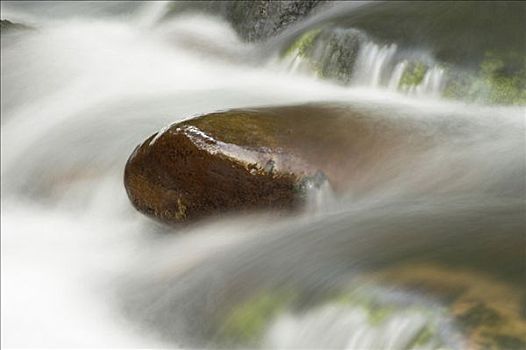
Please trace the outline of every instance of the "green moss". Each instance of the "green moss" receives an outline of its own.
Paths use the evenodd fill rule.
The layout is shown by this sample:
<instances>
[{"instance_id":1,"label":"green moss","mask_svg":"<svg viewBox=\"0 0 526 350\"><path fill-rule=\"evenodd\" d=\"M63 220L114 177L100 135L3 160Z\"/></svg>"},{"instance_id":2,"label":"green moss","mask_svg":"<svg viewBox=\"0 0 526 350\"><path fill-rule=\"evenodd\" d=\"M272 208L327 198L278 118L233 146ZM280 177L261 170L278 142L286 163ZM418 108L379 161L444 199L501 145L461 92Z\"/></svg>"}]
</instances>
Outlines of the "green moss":
<instances>
[{"instance_id":1,"label":"green moss","mask_svg":"<svg viewBox=\"0 0 526 350\"><path fill-rule=\"evenodd\" d=\"M522 57L518 54L514 52L507 55L500 55L492 52L488 52L485 57L480 66L479 75L483 81L489 88L488 102L493 103L516 104L522 104L526 103L526 57Z\"/></svg>"},{"instance_id":2,"label":"green moss","mask_svg":"<svg viewBox=\"0 0 526 350\"><path fill-rule=\"evenodd\" d=\"M428 69L428 67L421 62L417 62L409 65L405 70L401 78L399 86L401 88L407 88L419 85L423 80Z\"/></svg>"},{"instance_id":3,"label":"green moss","mask_svg":"<svg viewBox=\"0 0 526 350\"><path fill-rule=\"evenodd\" d=\"M220 337L223 342L241 344L253 344L262 338L264 332L271 321L276 316L288 305L294 300L294 294L290 292L262 292L249 300L236 307L225 319L223 328L220 333Z\"/></svg>"},{"instance_id":4,"label":"green moss","mask_svg":"<svg viewBox=\"0 0 526 350\"><path fill-rule=\"evenodd\" d=\"M436 330L435 332L430 325L426 325L426 326L422 328L410 342L407 348L416 348L421 347L427 344L431 341L433 340L434 334L436 334Z\"/></svg>"},{"instance_id":5,"label":"green moss","mask_svg":"<svg viewBox=\"0 0 526 350\"><path fill-rule=\"evenodd\" d=\"M377 302L373 296L369 296L365 294L359 293L348 292L337 296L332 299L332 303L333 302L355 307L359 307L366 311L368 319L371 325L376 326L382 323L395 312L394 308L387 305L382 305Z\"/></svg>"},{"instance_id":6,"label":"green moss","mask_svg":"<svg viewBox=\"0 0 526 350\"><path fill-rule=\"evenodd\" d=\"M296 53L301 57L306 57L309 49L310 49L321 31L320 29L315 29L307 32L303 34L297 39L283 52L282 57L286 57Z\"/></svg>"},{"instance_id":7,"label":"green moss","mask_svg":"<svg viewBox=\"0 0 526 350\"><path fill-rule=\"evenodd\" d=\"M492 52L487 52L476 71L471 74L459 73L452 70L448 70L449 79L444 92L445 97L474 101L481 100L491 104L510 104L515 105L526 104L526 56L513 52L506 54L499 54Z\"/></svg>"},{"instance_id":8,"label":"green moss","mask_svg":"<svg viewBox=\"0 0 526 350\"><path fill-rule=\"evenodd\" d=\"M375 305L374 304L369 306L370 307L366 309L368 312L368 319L371 325L375 326L379 325L384 322L387 318L393 314L394 310L391 308L383 306Z\"/></svg>"},{"instance_id":9,"label":"green moss","mask_svg":"<svg viewBox=\"0 0 526 350\"><path fill-rule=\"evenodd\" d=\"M361 45L366 39L366 35L360 31L355 29L327 28L323 29L319 28L307 32L303 34L298 38L282 53L282 57L289 57L293 56L301 58L305 66L316 76L323 79L330 79L336 82L346 84L350 81L352 74Z\"/></svg>"}]
</instances>

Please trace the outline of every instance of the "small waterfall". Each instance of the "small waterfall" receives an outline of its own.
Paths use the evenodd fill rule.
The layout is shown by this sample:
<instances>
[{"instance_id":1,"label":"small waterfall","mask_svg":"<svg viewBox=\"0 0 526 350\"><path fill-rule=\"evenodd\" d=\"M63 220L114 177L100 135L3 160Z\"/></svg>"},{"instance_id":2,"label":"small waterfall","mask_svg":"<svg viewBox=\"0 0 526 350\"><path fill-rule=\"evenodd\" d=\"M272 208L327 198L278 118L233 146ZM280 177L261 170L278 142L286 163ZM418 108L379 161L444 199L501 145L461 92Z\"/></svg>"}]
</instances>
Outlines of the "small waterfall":
<instances>
[{"instance_id":1,"label":"small waterfall","mask_svg":"<svg viewBox=\"0 0 526 350\"><path fill-rule=\"evenodd\" d=\"M462 348L460 338L452 329L451 324L435 311L427 312L413 308L409 308L405 310L385 311L385 319L380 319L365 307L358 305L345 305L333 303L300 315L286 313L280 316L272 325L265 336L265 347L270 348L329 348L352 349L405 349L414 348L418 343L418 349L436 349L448 341L448 348ZM430 329L435 329L440 327L444 330L443 334L434 334L426 333Z\"/></svg>"},{"instance_id":2,"label":"small waterfall","mask_svg":"<svg viewBox=\"0 0 526 350\"><path fill-rule=\"evenodd\" d=\"M381 46L369 41L361 50L354 72L353 84L364 85L375 88L379 88L383 87L393 91L398 91L413 95L439 97L444 85L444 80L445 70L439 66L420 63L430 60L424 58L416 60L412 62L406 59L397 62L396 58L397 54L397 45L393 44ZM411 71L411 63L420 67L425 73L420 82L414 82L408 86L402 85L404 75L416 74Z\"/></svg>"},{"instance_id":3,"label":"small waterfall","mask_svg":"<svg viewBox=\"0 0 526 350\"><path fill-rule=\"evenodd\" d=\"M442 90L444 86L444 78L445 72L443 68L437 66L433 66L427 69L421 81L417 84L412 85L408 86L401 86L400 81L398 83L397 88L409 95L419 96L423 96L440 97Z\"/></svg>"},{"instance_id":4,"label":"small waterfall","mask_svg":"<svg viewBox=\"0 0 526 350\"><path fill-rule=\"evenodd\" d=\"M332 27L314 40L313 49L292 50L286 58L290 71L315 74L327 80L324 84L307 78L280 74L260 64L268 57L264 43L242 43L227 22L200 14L178 15L155 27L167 9L168 2L2 2L2 15L21 12L21 19L37 19L38 30L1 36L1 159L2 347L211 348L392 348L438 349L440 341L448 349L467 348L454 339L468 331L453 318L498 317L496 325L483 324L471 333L485 341L504 340L520 349L524 343L523 286L524 180L525 176L524 106L484 106L425 100L416 96L439 95L452 74L427 55L402 50L401 42L374 42L359 30L340 27L329 42ZM214 218L186 227L162 227L133 210L122 183L124 165L136 145L163 126L189 117L220 110L278 105L291 106L315 102L337 118L347 118L346 108L373 128L394 125L399 138L379 138L369 153L333 148L318 160L330 162L341 151L349 152L348 164L367 165L367 174L355 170L337 172L344 179L353 180L354 187L344 193L319 173L305 182L308 207L304 213L289 216L267 213ZM258 343L215 344L214 333L233 315L238 317L241 334ZM305 139L297 147L312 149L313 157L339 133L321 133L318 139ZM406 144L410 150L390 159L381 151ZM362 290L381 270L397 284L383 279ZM456 297L457 304L442 303L442 290ZM395 94L386 98L380 88L409 94L411 99ZM291 115L290 129L303 122L303 115ZM354 91L349 85L368 85L376 89ZM375 137L368 129L356 129L358 136ZM419 262L437 261L436 269ZM379 178L386 179L382 186L373 186ZM409 347L415 339L423 342Z\"/></svg>"},{"instance_id":5,"label":"small waterfall","mask_svg":"<svg viewBox=\"0 0 526 350\"><path fill-rule=\"evenodd\" d=\"M303 60L298 52L297 52L291 57L293 58L289 61L288 62L288 71L294 73L296 73L300 71L302 66L303 66Z\"/></svg>"},{"instance_id":6,"label":"small waterfall","mask_svg":"<svg viewBox=\"0 0 526 350\"><path fill-rule=\"evenodd\" d=\"M306 32L295 41L287 54L281 59L279 66L288 72L314 75L322 79L336 81L341 84L353 86L363 86L401 92L409 95L439 97L444 87L446 70L437 65L434 59L424 52L401 51L395 43L382 45L370 40L364 32L354 29L331 28L322 30L316 35L314 30ZM274 59L273 64L280 61Z\"/></svg>"},{"instance_id":7,"label":"small waterfall","mask_svg":"<svg viewBox=\"0 0 526 350\"><path fill-rule=\"evenodd\" d=\"M402 61L396 65L392 75L391 76L390 81L389 79L388 89L394 91L398 90L403 75L407 67L408 62L406 61Z\"/></svg>"},{"instance_id":8,"label":"small waterfall","mask_svg":"<svg viewBox=\"0 0 526 350\"><path fill-rule=\"evenodd\" d=\"M415 87L416 93L418 95L428 95L436 97L440 96L443 87L444 75L444 69L436 66L434 66L427 71L421 84Z\"/></svg>"},{"instance_id":9,"label":"small waterfall","mask_svg":"<svg viewBox=\"0 0 526 350\"><path fill-rule=\"evenodd\" d=\"M313 178L307 180L305 185L306 187L306 210L313 213L326 213L335 206L336 200L335 194L326 176L323 173L319 172L312 177Z\"/></svg>"},{"instance_id":10,"label":"small waterfall","mask_svg":"<svg viewBox=\"0 0 526 350\"><path fill-rule=\"evenodd\" d=\"M362 84L373 87L378 87L382 84L382 79L385 75L389 66L391 65L393 57L396 53L397 47L395 44L381 46L371 42L366 44L361 51L356 66L356 73L354 81L358 84Z\"/></svg>"}]
</instances>

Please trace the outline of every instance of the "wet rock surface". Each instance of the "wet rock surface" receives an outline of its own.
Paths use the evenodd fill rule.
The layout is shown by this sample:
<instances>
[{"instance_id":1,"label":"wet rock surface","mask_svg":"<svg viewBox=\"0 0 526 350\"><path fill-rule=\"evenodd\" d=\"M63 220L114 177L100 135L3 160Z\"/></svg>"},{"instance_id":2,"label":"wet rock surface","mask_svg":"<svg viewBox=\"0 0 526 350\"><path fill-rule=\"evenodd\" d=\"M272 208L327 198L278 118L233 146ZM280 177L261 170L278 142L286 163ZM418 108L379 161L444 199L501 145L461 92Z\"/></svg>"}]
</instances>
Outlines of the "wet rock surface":
<instances>
[{"instance_id":1,"label":"wet rock surface","mask_svg":"<svg viewBox=\"0 0 526 350\"><path fill-rule=\"evenodd\" d=\"M325 0L285 1L258 1L184 1L174 4L168 15L174 15L178 13L192 11L203 11L220 16L231 23L236 32L246 41L258 41L267 39L275 35L297 21L308 16L322 5L326 5L329 3Z\"/></svg>"},{"instance_id":2,"label":"wet rock surface","mask_svg":"<svg viewBox=\"0 0 526 350\"><path fill-rule=\"evenodd\" d=\"M275 210L281 212L319 208L326 205L323 199L351 195L354 201L375 194L382 195L395 182L403 185L408 197L419 196L430 191L459 194L470 191L476 182L458 181L459 176L468 176L470 167L458 168L458 162L466 159L463 154L449 161L435 158L438 145L446 143L456 150L470 146L468 120L458 119L453 135L441 118L427 119L418 117L418 111L388 119L378 109L354 106L336 102L230 110L208 114L174 124L151 136L133 152L126 165L124 183L129 197L139 212L168 223L190 222L207 217L232 213ZM488 177L488 191L515 191L517 184L492 183ZM451 169L439 179L431 168L422 167L422 162L439 162L444 169ZM477 176L485 176L486 169Z\"/></svg>"},{"instance_id":3,"label":"wet rock surface","mask_svg":"<svg viewBox=\"0 0 526 350\"><path fill-rule=\"evenodd\" d=\"M197 129L186 126L175 126L160 135L153 135L135 150L126 167L125 182L129 197L136 208L145 214L165 222L182 222L233 211L247 211L259 209L283 209L290 210L296 208L300 201L297 195L298 175L285 172L275 172L271 159L263 163L245 161L228 154L221 144L201 133Z\"/></svg>"},{"instance_id":4,"label":"wet rock surface","mask_svg":"<svg viewBox=\"0 0 526 350\"><path fill-rule=\"evenodd\" d=\"M485 272L458 266L453 267L434 264L414 264L398 266L386 269L372 278L422 292L426 295L435 297L447 306L449 315L454 319L466 338L468 349L522 349L526 344L526 320L520 315L521 301L524 291L522 283L510 283L500 278L496 278Z\"/></svg>"},{"instance_id":5,"label":"wet rock surface","mask_svg":"<svg viewBox=\"0 0 526 350\"><path fill-rule=\"evenodd\" d=\"M172 223L193 221L200 218L231 212L266 210L290 211L304 207L309 191L316 190L326 183L334 190L343 190L352 182L358 188L366 188L368 182L381 181L382 175L366 175L366 170L382 160L387 163L391 152L398 152L400 128L393 128L386 122L378 123L355 112L342 113L340 109L321 106L306 105L301 106L236 110L210 114L175 124L150 137L132 153L126 166L124 182L130 200L140 212L164 222Z\"/></svg>"}]
</instances>

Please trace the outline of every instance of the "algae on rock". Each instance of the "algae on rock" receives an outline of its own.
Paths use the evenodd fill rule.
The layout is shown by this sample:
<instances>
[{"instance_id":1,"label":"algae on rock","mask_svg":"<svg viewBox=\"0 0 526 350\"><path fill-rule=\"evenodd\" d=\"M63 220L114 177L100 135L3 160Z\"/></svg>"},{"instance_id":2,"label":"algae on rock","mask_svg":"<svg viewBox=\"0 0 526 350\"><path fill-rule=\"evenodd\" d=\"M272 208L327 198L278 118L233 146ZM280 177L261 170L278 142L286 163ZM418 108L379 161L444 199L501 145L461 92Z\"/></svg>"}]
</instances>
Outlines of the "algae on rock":
<instances>
[{"instance_id":1,"label":"algae on rock","mask_svg":"<svg viewBox=\"0 0 526 350\"><path fill-rule=\"evenodd\" d=\"M295 55L303 60L307 65L309 70L320 78L329 79L346 84L350 82L353 74L353 69L357 60L359 51L361 46L366 39L366 35L360 31L354 29L334 28L328 28L322 29L318 28L306 32L298 38L284 51L283 56L288 56Z\"/></svg>"},{"instance_id":2,"label":"algae on rock","mask_svg":"<svg viewBox=\"0 0 526 350\"><path fill-rule=\"evenodd\" d=\"M408 65L404 71L400 80L399 87L403 89L407 89L411 87L417 86L423 82L425 75L429 68L421 62L413 62Z\"/></svg>"},{"instance_id":3,"label":"algae on rock","mask_svg":"<svg viewBox=\"0 0 526 350\"><path fill-rule=\"evenodd\" d=\"M260 341L269 325L272 320L289 305L294 301L294 294L291 292L264 291L235 307L226 317L219 333L219 337L222 342L249 345L253 345Z\"/></svg>"},{"instance_id":4,"label":"algae on rock","mask_svg":"<svg viewBox=\"0 0 526 350\"><path fill-rule=\"evenodd\" d=\"M493 104L510 104L515 105L526 104L526 57L517 52L503 53L490 52L485 53L485 57L476 71L469 73L459 73L450 68L448 71L449 78L443 96L456 99L463 99L469 101L476 101L480 100Z\"/></svg>"}]
</instances>

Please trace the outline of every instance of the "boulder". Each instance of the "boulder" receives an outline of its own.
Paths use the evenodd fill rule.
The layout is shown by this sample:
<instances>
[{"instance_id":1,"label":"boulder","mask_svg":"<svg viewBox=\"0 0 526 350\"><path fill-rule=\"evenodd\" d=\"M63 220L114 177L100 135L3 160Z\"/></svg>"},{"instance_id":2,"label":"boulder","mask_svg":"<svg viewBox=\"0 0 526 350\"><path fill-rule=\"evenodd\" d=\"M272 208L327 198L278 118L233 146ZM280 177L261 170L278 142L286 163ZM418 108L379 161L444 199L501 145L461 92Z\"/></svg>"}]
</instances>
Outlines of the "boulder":
<instances>
[{"instance_id":1,"label":"boulder","mask_svg":"<svg viewBox=\"0 0 526 350\"><path fill-rule=\"evenodd\" d=\"M125 168L124 183L131 202L140 212L167 223L189 222L201 218L232 212L266 210L275 210L289 212L303 208L311 190L323 187L339 192L353 186L353 193L359 194L362 190L391 176L401 157L392 157L393 153L400 154L401 147L419 139L418 135L409 139L402 136L408 131L384 118L366 117L358 112L341 106L302 105L300 106L234 110L210 114L176 123L151 136L138 146L130 157ZM389 172L382 173L373 171L377 164L389 164L394 162Z\"/></svg>"},{"instance_id":2,"label":"boulder","mask_svg":"<svg viewBox=\"0 0 526 350\"><path fill-rule=\"evenodd\" d=\"M311 15L320 8L332 4L324 0L294 0L276 1L255 0L251 1L179 1L171 5L166 16L168 17L179 14L190 12L203 12L221 17L230 23L234 29L243 40L251 42L264 41L278 34L295 23Z\"/></svg>"},{"instance_id":3,"label":"boulder","mask_svg":"<svg viewBox=\"0 0 526 350\"><path fill-rule=\"evenodd\" d=\"M264 150L250 151L214 139L192 126L182 124L172 127L164 132L151 137L135 150L127 164L125 172L125 183L128 195L134 205L139 211L166 222L180 222L234 210L269 209L293 209L298 205L297 188L301 176L281 169L276 171L272 155Z\"/></svg>"}]
</instances>

